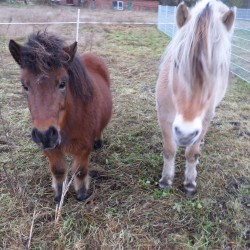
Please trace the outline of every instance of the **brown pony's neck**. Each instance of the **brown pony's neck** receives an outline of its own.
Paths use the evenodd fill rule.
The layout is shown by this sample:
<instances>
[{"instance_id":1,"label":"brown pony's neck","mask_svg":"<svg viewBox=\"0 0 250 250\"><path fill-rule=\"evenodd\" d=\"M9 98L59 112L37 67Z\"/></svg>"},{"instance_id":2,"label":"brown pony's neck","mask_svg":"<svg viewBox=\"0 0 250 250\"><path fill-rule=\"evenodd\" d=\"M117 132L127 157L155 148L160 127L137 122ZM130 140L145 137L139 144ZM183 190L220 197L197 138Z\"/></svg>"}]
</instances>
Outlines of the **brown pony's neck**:
<instances>
[{"instance_id":1,"label":"brown pony's neck","mask_svg":"<svg viewBox=\"0 0 250 250\"><path fill-rule=\"evenodd\" d=\"M69 75L69 87L66 96L67 107L65 111L65 115L64 122L62 128L63 132L65 132L65 137L67 133L68 133L74 136L72 132L72 128L80 127L84 127L86 117L88 117L89 108L89 104L91 104L93 97L93 86L90 78L84 66L78 57L75 57L67 70ZM69 138L65 138L66 140Z\"/></svg>"}]
</instances>

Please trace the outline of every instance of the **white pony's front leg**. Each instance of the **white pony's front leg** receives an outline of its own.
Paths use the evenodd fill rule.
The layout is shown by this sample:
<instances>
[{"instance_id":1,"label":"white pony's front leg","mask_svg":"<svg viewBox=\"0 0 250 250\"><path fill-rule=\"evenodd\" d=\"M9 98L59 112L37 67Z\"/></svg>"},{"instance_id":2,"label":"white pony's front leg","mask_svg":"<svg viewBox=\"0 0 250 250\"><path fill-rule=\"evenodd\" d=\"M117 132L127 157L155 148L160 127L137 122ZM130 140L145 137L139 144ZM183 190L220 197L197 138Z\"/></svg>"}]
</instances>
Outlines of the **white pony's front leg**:
<instances>
[{"instance_id":1,"label":"white pony's front leg","mask_svg":"<svg viewBox=\"0 0 250 250\"><path fill-rule=\"evenodd\" d=\"M164 161L162 173L162 176L159 182L159 184L160 188L171 187L173 182L175 171L175 161L176 149L176 145L173 138L172 131L172 124L166 122L159 119L163 137L163 155Z\"/></svg>"},{"instance_id":2,"label":"white pony's front leg","mask_svg":"<svg viewBox=\"0 0 250 250\"><path fill-rule=\"evenodd\" d=\"M186 156L185 175L184 185L184 189L187 195L189 196L193 196L196 192L196 188L197 182L196 184L197 171L196 167L199 162L199 160L200 142L201 141L197 142L193 145L186 148L185 156Z\"/></svg>"},{"instance_id":3,"label":"white pony's front leg","mask_svg":"<svg viewBox=\"0 0 250 250\"><path fill-rule=\"evenodd\" d=\"M188 196L192 196L196 193L196 189L197 183L196 184L197 170L197 165L199 162L200 148L201 142L202 144L207 131L209 125L214 113L213 111L208 111L203 121L203 129L201 134L197 141L192 145L187 147L185 153L186 160L185 169L185 173L184 188L185 192Z\"/></svg>"},{"instance_id":4,"label":"white pony's front leg","mask_svg":"<svg viewBox=\"0 0 250 250\"><path fill-rule=\"evenodd\" d=\"M175 171L175 155L167 154L164 151L164 163L162 172L162 176L159 182L160 189L161 188L171 187L173 182Z\"/></svg>"}]
</instances>

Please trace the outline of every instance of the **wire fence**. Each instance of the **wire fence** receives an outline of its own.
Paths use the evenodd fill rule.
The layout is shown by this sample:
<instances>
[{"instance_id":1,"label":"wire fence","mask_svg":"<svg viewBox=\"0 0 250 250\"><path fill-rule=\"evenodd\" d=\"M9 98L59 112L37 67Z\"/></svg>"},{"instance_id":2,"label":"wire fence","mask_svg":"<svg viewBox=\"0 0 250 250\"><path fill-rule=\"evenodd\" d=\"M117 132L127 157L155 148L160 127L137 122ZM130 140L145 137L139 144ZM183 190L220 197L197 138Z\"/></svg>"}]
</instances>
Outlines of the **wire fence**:
<instances>
[{"instance_id":1,"label":"wire fence","mask_svg":"<svg viewBox=\"0 0 250 250\"><path fill-rule=\"evenodd\" d=\"M232 49L231 72L244 80L250 84L250 9L237 9L236 23L235 28L234 34L232 40ZM164 6L158 5L158 18L157 23L153 22L138 22L130 21L132 22L116 21L118 22L113 21L107 22L103 21L80 21L80 10L78 10L77 17L76 21L72 21L34 22L0 22L0 25L6 26L13 25L39 25L37 24L46 25L73 24L76 24L76 40L78 40L78 36L79 24L91 24L114 25L157 25L158 29L166 34L170 37L173 37L177 29L175 22L176 7L172 6Z\"/></svg>"},{"instance_id":2,"label":"wire fence","mask_svg":"<svg viewBox=\"0 0 250 250\"><path fill-rule=\"evenodd\" d=\"M232 47L231 68L231 72L247 82L250 83L250 9L237 9L236 20L234 34L232 38ZM173 37L177 29L176 22L175 24L176 6L163 6L159 5L158 10L158 22L157 26L159 30L163 32L170 37Z\"/></svg>"}]
</instances>

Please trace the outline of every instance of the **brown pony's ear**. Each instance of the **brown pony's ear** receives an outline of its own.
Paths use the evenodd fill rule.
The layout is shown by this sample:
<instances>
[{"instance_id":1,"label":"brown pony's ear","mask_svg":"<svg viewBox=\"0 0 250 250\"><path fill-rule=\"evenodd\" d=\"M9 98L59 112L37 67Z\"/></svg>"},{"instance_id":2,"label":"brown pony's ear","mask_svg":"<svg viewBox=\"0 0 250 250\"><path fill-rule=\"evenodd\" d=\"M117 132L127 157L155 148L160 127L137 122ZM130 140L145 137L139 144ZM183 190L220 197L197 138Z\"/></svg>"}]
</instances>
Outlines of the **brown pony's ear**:
<instances>
[{"instance_id":1,"label":"brown pony's ear","mask_svg":"<svg viewBox=\"0 0 250 250\"><path fill-rule=\"evenodd\" d=\"M10 40L9 45L9 50L12 56L19 65L21 66L21 54L22 46L17 43L13 40Z\"/></svg>"},{"instance_id":2,"label":"brown pony's ear","mask_svg":"<svg viewBox=\"0 0 250 250\"><path fill-rule=\"evenodd\" d=\"M185 3L183 1L182 3L178 5L176 15L176 22L179 28L180 28L189 20L190 14L189 10Z\"/></svg>"},{"instance_id":3,"label":"brown pony's ear","mask_svg":"<svg viewBox=\"0 0 250 250\"><path fill-rule=\"evenodd\" d=\"M222 21L226 27L228 31L230 31L233 25L235 18L235 9L236 8L232 9L226 12L222 17Z\"/></svg>"},{"instance_id":4,"label":"brown pony's ear","mask_svg":"<svg viewBox=\"0 0 250 250\"><path fill-rule=\"evenodd\" d=\"M77 49L77 42L75 42L69 46L63 48L63 49L65 53L65 61L69 63L72 61L76 53Z\"/></svg>"}]
</instances>

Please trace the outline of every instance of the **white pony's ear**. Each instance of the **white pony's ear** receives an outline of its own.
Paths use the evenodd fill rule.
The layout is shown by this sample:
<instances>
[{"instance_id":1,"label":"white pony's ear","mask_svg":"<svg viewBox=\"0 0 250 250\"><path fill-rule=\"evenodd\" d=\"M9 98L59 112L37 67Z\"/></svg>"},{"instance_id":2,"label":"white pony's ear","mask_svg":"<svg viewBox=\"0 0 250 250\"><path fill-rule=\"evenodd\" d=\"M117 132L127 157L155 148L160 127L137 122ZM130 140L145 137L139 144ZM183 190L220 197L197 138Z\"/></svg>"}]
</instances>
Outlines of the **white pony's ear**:
<instances>
[{"instance_id":1,"label":"white pony's ear","mask_svg":"<svg viewBox=\"0 0 250 250\"><path fill-rule=\"evenodd\" d=\"M235 20L236 13L236 9L235 7L225 13L222 17L222 21L226 27L228 31L230 31L232 27Z\"/></svg>"},{"instance_id":2,"label":"white pony's ear","mask_svg":"<svg viewBox=\"0 0 250 250\"><path fill-rule=\"evenodd\" d=\"M177 8L176 17L176 22L179 28L180 28L189 20L190 14L189 10L185 3L183 2L179 4Z\"/></svg>"}]
</instances>

